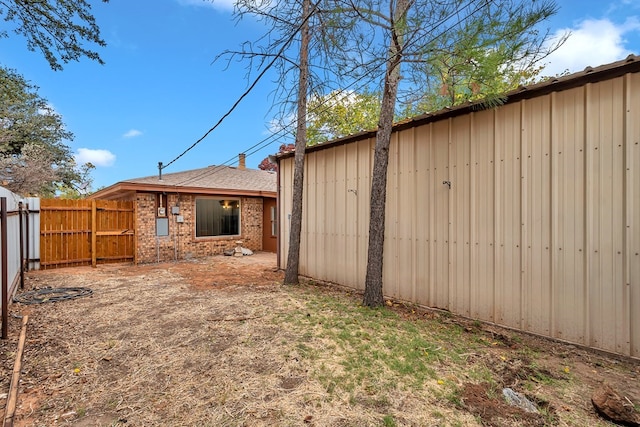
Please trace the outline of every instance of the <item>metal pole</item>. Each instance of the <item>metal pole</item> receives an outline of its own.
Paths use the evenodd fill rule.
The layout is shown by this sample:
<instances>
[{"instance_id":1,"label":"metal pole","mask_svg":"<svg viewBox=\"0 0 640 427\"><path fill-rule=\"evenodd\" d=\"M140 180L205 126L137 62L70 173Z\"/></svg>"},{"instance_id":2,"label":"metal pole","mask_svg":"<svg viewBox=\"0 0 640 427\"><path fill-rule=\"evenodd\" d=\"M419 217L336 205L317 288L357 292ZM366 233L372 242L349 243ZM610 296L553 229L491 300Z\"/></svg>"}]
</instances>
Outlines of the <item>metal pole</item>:
<instances>
[{"instance_id":1,"label":"metal pole","mask_svg":"<svg viewBox=\"0 0 640 427\"><path fill-rule=\"evenodd\" d=\"M7 241L7 201L6 197L0 197L0 227L1 239L0 246L1 246L2 284L2 339L6 339L8 336L8 271L7 252L8 248Z\"/></svg>"},{"instance_id":2,"label":"metal pole","mask_svg":"<svg viewBox=\"0 0 640 427\"><path fill-rule=\"evenodd\" d=\"M19 201L18 206L18 210L19 216L18 214L19 224L19 236L20 242L19 240L20 263L20 288L24 290L24 263L25 265L24 258L25 260L24 253L24 237L23 214L23 203Z\"/></svg>"},{"instance_id":3,"label":"metal pole","mask_svg":"<svg viewBox=\"0 0 640 427\"><path fill-rule=\"evenodd\" d=\"M29 244L30 239L29 224L30 214L29 209L29 205L27 202L26 207L25 215L26 219L26 224L25 224L27 240L26 238L26 263L25 267L26 271L29 271L30 267L30 242Z\"/></svg>"}]
</instances>

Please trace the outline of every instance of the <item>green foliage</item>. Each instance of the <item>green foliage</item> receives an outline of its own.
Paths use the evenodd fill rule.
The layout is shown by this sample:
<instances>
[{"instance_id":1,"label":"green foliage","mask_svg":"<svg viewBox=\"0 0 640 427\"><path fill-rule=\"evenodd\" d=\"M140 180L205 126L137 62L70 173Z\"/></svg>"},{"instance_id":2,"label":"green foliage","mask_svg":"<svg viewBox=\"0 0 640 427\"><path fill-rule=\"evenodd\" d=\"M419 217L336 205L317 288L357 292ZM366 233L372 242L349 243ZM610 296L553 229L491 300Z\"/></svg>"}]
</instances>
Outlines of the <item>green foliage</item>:
<instances>
[{"instance_id":1,"label":"green foliage","mask_svg":"<svg viewBox=\"0 0 640 427\"><path fill-rule=\"evenodd\" d=\"M538 34L537 26L555 12L555 7L550 4L538 9L519 11L515 14L505 12L511 8L510 2L500 2L494 15L479 14L477 18L463 22L461 26L450 31L425 46L422 69L415 67L413 77L419 76L419 86L427 87L423 96L415 98L404 106L406 115L413 115L476 101L483 100L490 106L502 103L504 94L522 85L532 84L538 80L543 67L542 61L554 47L544 48L547 38ZM565 40L556 40L556 46Z\"/></svg>"},{"instance_id":2,"label":"green foliage","mask_svg":"<svg viewBox=\"0 0 640 427\"><path fill-rule=\"evenodd\" d=\"M0 182L15 193L45 196L81 197L89 192L91 182L90 173L94 166L90 164L77 166L69 147L62 142L73 139L73 135L65 129L60 116L48 105L47 101L37 95L37 87L29 83L16 71L0 67ZM85 44L107 45L101 38L99 29L91 12L91 4L86 0L42 0L34 1L12 0L0 0L0 17L10 26L14 33L25 38L28 50L41 52L53 70L62 70L62 64L85 57L103 63L98 53L87 48ZM9 38L9 32L0 30L0 38Z\"/></svg>"},{"instance_id":3,"label":"green foliage","mask_svg":"<svg viewBox=\"0 0 640 427\"><path fill-rule=\"evenodd\" d=\"M94 165L88 164L78 167L68 146L63 141L73 139L73 134L65 129L61 116L51 109L46 100L37 95L37 87L30 84L15 71L0 67L0 179L5 187L17 193L47 196L53 196L61 189L65 195L77 197L81 195L77 188L84 184L85 190L90 182L89 174Z\"/></svg>"},{"instance_id":4,"label":"green foliage","mask_svg":"<svg viewBox=\"0 0 640 427\"><path fill-rule=\"evenodd\" d=\"M312 95L308 101L307 128L307 146L311 146L364 131L376 129L380 111L380 99L379 94L367 91L360 93L336 90L324 95ZM268 158L264 158L258 167L263 170L277 170L276 166L269 162ZM282 144L279 149L278 154L293 151L295 147L291 144Z\"/></svg>"},{"instance_id":5,"label":"green foliage","mask_svg":"<svg viewBox=\"0 0 640 427\"><path fill-rule=\"evenodd\" d=\"M72 139L73 135L65 129L60 116L48 105L47 101L37 94L37 87L28 83L22 76L13 70L0 67L0 152L4 155L16 155L20 154L24 145L30 142L42 142L48 144L55 160L70 157L69 149L60 142L66 139Z\"/></svg>"},{"instance_id":6,"label":"green foliage","mask_svg":"<svg viewBox=\"0 0 640 427\"><path fill-rule=\"evenodd\" d=\"M99 29L91 12L91 4L86 0L41 0L35 1L13 0L0 0L0 18L7 22L15 24L13 30L17 34L23 36L26 40L28 50L41 52L53 70L62 70L61 62L77 61L84 56L103 64L103 62L98 53L85 47L85 43L94 44L102 47L107 44L101 38ZM8 33L0 30L0 37L8 37ZM105 4L109 0L102 0Z\"/></svg>"},{"instance_id":7,"label":"green foliage","mask_svg":"<svg viewBox=\"0 0 640 427\"><path fill-rule=\"evenodd\" d=\"M393 416L391 415L385 415L383 418L383 425L386 427L393 427L397 426L397 425Z\"/></svg>"},{"instance_id":8,"label":"green foliage","mask_svg":"<svg viewBox=\"0 0 640 427\"><path fill-rule=\"evenodd\" d=\"M380 111L380 94L367 92L360 93L352 92L333 91L326 95L315 95L310 97L308 104L308 120L307 131L308 145L314 145L363 131L376 129Z\"/></svg>"},{"instance_id":9,"label":"green foliage","mask_svg":"<svg viewBox=\"0 0 640 427\"><path fill-rule=\"evenodd\" d=\"M393 59L402 65L401 78L394 106L399 117L407 117L467 102L487 99L489 105L499 104L504 93L521 85L536 81L543 66L544 59L562 43L565 39L552 40L548 34L540 31L541 24L558 10L554 1L525 2L518 0L501 0L490 2L478 2L471 0L446 0L439 2L417 0L407 3L402 15L394 16L387 1L378 0L363 0L357 3L344 0L335 0L337 5L334 20L341 23L328 28L326 39L336 40L339 45L332 51L335 71L339 76L335 81L384 81L386 74L382 64Z\"/></svg>"},{"instance_id":10,"label":"green foliage","mask_svg":"<svg viewBox=\"0 0 640 427\"><path fill-rule=\"evenodd\" d=\"M70 172L70 176L57 184L57 196L64 199L81 199L91 194L93 179L91 173L95 167L92 163L85 163L85 164L77 166Z\"/></svg>"},{"instance_id":11,"label":"green foliage","mask_svg":"<svg viewBox=\"0 0 640 427\"><path fill-rule=\"evenodd\" d=\"M545 2L535 7L519 7L517 1L502 0L489 7L469 10L470 2L443 2L440 10L412 6L407 18L395 24L400 32L412 34L411 43L403 47L403 58L407 65L399 91L396 120L400 120L427 112L432 112L469 102L482 101L489 106L502 104L505 92L540 81L544 58L565 40L561 39L551 43L547 34L539 34L537 27L557 10L553 3ZM375 60L383 60L384 51L373 43L375 29L368 33L364 30L365 22L374 27L382 22L373 18L375 7L380 7L376 2L369 0L359 10L358 17L364 22L359 22L346 4L323 15L324 28L320 35L322 45L332 56L337 72L345 83L352 79L371 79L375 74ZM313 145L366 130L376 130L380 116L381 96L379 92L364 89L360 92L333 90L323 95L311 95L308 102L308 145ZM410 26L424 25L439 16L455 15L455 7L459 8L460 16L468 14L468 18L452 24L450 19L445 21L449 28L437 32L437 38L423 29ZM353 58L367 58L365 62L353 66Z\"/></svg>"}]
</instances>

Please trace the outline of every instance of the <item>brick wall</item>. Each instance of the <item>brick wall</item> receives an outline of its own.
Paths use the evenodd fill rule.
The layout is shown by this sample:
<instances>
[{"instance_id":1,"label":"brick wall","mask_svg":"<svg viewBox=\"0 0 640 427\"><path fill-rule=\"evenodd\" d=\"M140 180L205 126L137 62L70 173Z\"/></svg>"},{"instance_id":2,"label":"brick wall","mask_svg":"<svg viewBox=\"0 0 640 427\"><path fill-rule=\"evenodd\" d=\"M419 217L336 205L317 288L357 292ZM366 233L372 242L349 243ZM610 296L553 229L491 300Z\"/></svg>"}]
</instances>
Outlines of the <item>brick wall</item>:
<instances>
[{"instance_id":1,"label":"brick wall","mask_svg":"<svg viewBox=\"0 0 640 427\"><path fill-rule=\"evenodd\" d=\"M237 240L243 240L243 246L254 251L262 250L262 236L263 228L262 221L263 198L241 197L240 227L241 236L232 236L195 238L195 202L196 196L169 194L167 201L167 216L169 220L169 235L156 237L156 216L157 210L155 193L138 193L136 197L137 217L137 259L139 263L146 263L159 262L221 254L227 249L235 248ZM184 222L178 224L177 216L170 213L173 206L178 206Z\"/></svg>"}]
</instances>

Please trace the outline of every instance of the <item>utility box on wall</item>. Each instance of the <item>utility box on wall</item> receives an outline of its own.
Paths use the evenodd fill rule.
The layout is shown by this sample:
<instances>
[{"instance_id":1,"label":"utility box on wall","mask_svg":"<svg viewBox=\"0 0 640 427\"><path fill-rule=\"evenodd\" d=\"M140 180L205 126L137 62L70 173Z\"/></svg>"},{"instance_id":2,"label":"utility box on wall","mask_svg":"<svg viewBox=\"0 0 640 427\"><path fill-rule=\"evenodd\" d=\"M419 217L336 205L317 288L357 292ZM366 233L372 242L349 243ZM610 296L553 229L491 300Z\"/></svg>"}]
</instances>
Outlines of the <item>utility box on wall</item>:
<instances>
[{"instance_id":1,"label":"utility box on wall","mask_svg":"<svg viewBox=\"0 0 640 427\"><path fill-rule=\"evenodd\" d=\"M169 234L169 222L168 218L156 218L156 235L159 236L168 236Z\"/></svg>"}]
</instances>

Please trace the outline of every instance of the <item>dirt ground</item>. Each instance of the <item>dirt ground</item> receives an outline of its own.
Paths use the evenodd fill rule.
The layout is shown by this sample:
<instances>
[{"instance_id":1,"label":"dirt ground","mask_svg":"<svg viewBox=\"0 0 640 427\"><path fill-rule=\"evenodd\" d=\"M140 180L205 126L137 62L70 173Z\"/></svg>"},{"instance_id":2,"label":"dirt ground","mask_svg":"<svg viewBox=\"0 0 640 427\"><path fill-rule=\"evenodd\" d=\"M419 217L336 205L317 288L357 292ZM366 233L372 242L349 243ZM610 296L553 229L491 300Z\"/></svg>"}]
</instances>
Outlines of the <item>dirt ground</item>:
<instances>
[{"instance_id":1,"label":"dirt ground","mask_svg":"<svg viewBox=\"0 0 640 427\"><path fill-rule=\"evenodd\" d=\"M433 377L416 386L407 386L399 376L397 386L375 378L362 380L367 386L328 386L326 379L334 371L348 370L339 358L344 352L324 335L317 334L319 320L312 329L305 329L309 318L318 318L320 312L312 311L327 299L358 308L360 295L339 288L309 283L296 287L282 286L282 273L276 270L274 254L261 253L241 258L218 256L182 262L135 266L120 264L29 272L25 291L48 287L89 287L93 295L61 302L32 305L11 304L10 338L0 342L2 368L1 393L8 391L22 316L28 313L29 319L15 426L397 426L481 426L612 425L595 414L590 398L593 392L607 382L640 410L640 362L605 355L432 311L391 303L386 307L407 324L455 330L470 350L443 354L432 361ZM504 386L520 391L538 405L540 413L532 414L507 404L499 393ZM331 308L331 316L342 317L338 310ZM432 351L446 347L446 341Z\"/></svg>"}]
</instances>

